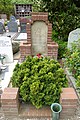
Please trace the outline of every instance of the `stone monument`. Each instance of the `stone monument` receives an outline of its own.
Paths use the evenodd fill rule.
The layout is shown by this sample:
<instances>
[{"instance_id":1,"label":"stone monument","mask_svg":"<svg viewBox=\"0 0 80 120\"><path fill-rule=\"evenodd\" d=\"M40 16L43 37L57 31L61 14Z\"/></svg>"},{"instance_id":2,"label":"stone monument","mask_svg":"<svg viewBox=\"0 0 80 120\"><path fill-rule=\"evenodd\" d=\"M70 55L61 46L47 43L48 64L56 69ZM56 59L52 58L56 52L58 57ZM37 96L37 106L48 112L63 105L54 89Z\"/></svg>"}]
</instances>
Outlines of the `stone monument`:
<instances>
[{"instance_id":1,"label":"stone monument","mask_svg":"<svg viewBox=\"0 0 80 120\"><path fill-rule=\"evenodd\" d=\"M15 16L11 15L13 16L10 16L10 21L16 21L16 20Z\"/></svg>"},{"instance_id":2,"label":"stone monument","mask_svg":"<svg viewBox=\"0 0 80 120\"><path fill-rule=\"evenodd\" d=\"M7 19L7 15L6 14L2 14L0 15L2 20L3 18L5 22Z\"/></svg>"},{"instance_id":3,"label":"stone monument","mask_svg":"<svg viewBox=\"0 0 80 120\"><path fill-rule=\"evenodd\" d=\"M2 22L0 22L0 34L3 34L5 32L5 28Z\"/></svg>"},{"instance_id":4,"label":"stone monument","mask_svg":"<svg viewBox=\"0 0 80 120\"><path fill-rule=\"evenodd\" d=\"M68 41L68 45L66 46L70 49L71 49L72 43L78 41L79 38L80 40L80 28L78 28L74 30L69 33Z\"/></svg>"},{"instance_id":5,"label":"stone monument","mask_svg":"<svg viewBox=\"0 0 80 120\"><path fill-rule=\"evenodd\" d=\"M32 26L31 30L32 36L32 55L37 55L39 53L43 54L44 56L47 55L47 38L48 28L45 22L43 21L36 21Z\"/></svg>"},{"instance_id":6,"label":"stone monument","mask_svg":"<svg viewBox=\"0 0 80 120\"><path fill-rule=\"evenodd\" d=\"M10 37L6 37L2 36L1 38L0 36L0 55L6 58L3 60L6 60L2 63L4 64L5 63L9 63L13 62L13 54L12 47L11 38Z\"/></svg>"},{"instance_id":7,"label":"stone monument","mask_svg":"<svg viewBox=\"0 0 80 120\"><path fill-rule=\"evenodd\" d=\"M41 54L45 56L49 56L51 58L57 59L58 51L58 44L53 41L52 41L51 37L52 39L52 25L48 20L48 13L44 12L46 13L42 12L38 12L40 13L32 13L31 20L30 18L27 22L26 29L27 34L27 38L26 42L21 42L20 45L20 54L21 56L20 57L22 62L24 60L25 56L31 55L34 56L40 53Z\"/></svg>"},{"instance_id":8,"label":"stone monument","mask_svg":"<svg viewBox=\"0 0 80 120\"><path fill-rule=\"evenodd\" d=\"M17 22L13 21L9 21L7 25L8 27L9 32L18 32L18 26Z\"/></svg>"}]
</instances>

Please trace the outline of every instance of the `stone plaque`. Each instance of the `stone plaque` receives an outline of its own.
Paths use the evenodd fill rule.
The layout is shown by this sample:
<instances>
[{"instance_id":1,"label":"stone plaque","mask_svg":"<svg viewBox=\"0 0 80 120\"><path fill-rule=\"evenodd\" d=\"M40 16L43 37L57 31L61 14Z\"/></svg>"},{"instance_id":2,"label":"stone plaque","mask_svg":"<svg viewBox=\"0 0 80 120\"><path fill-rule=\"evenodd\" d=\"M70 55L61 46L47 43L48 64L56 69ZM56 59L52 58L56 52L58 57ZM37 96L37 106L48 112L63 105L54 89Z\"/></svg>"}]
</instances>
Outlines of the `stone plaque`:
<instances>
[{"instance_id":1,"label":"stone plaque","mask_svg":"<svg viewBox=\"0 0 80 120\"><path fill-rule=\"evenodd\" d=\"M72 31L69 33L68 42L68 48L71 49L72 43L78 40L79 38L80 40L80 28L76 28L78 29Z\"/></svg>"},{"instance_id":2,"label":"stone plaque","mask_svg":"<svg viewBox=\"0 0 80 120\"><path fill-rule=\"evenodd\" d=\"M8 22L8 26L9 32L18 32L18 26L17 22L13 21L9 21L11 22Z\"/></svg>"},{"instance_id":3,"label":"stone plaque","mask_svg":"<svg viewBox=\"0 0 80 120\"><path fill-rule=\"evenodd\" d=\"M37 21L35 22L34 22L31 29L32 39L32 55L36 55L36 54L40 53L45 56L46 54L47 56L47 38L48 28L45 22L41 21Z\"/></svg>"},{"instance_id":4,"label":"stone plaque","mask_svg":"<svg viewBox=\"0 0 80 120\"><path fill-rule=\"evenodd\" d=\"M5 55L5 62L8 63L13 62L13 56L12 47L11 38L7 37L2 37L4 36L0 37L0 53L1 55Z\"/></svg>"}]
</instances>

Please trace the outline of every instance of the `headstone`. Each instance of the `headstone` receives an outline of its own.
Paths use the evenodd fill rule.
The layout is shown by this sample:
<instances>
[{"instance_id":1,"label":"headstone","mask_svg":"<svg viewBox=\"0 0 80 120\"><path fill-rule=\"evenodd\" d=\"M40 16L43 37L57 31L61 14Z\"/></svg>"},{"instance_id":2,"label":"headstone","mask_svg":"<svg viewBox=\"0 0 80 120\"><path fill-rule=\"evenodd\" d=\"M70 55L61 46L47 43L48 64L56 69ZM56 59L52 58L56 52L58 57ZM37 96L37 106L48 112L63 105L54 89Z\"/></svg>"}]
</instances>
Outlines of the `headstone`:
<instances>
[{"instance_id":1,"label":"headstone","mask_svg":"<svg viewBox=\"0 0 80 120\"><path fill-rule=\"evenodd\" d=\"M5 63L8 63L13 62L13 56L12 47L11 38L2 36L1 38L0 36L0 53L1 55L5 55Z\"/></svg>"},{"instance_id":2,"label":"headstone","mask_svg":"<svg viewBox=\"0 0 80 120\"><path fill-rule=\"evenodd\" d=\"M2 23L1 21L0 23L0 34L3 34L5 30L5 28L3 24Z\"/></svg>"},{"instance_id":3,"label":"headstone","mask_svg":"<svg viewBox=\"0 0 80 120\"><path fill-rule=\"evenodd\" d=\"M69 33L68 42L68 48L71 49L72 43L79 40L77 39L80 39L80 28L76 28L78 29L72 31Z\"/></svg>"},{"instance_id":4,"label":"headstone","mask_svg":"<svg viewBox=\"0 0 80 120\"><path fill-rule=\"evenodd\" d=\"M16 20L15 16L10 16L10 21L16 21Z\"/></svg>"},{"instance_id":5,"label":"headstone","mask_svg":"<svg viewBox=\"0 0 80 120\"><path fill-rule=\"evenodd\" d=\"M7 20L7 15L5 14L1 14L1 19Z\"/></svg>"},{"instance_id":6,"label":"headstone","mask_svg":"<svg viewBox=\"0 0 80 120\"><path fill-rule=\"evenodd\" d=\"M26 33L26 23L21 23L20 26L21 30L19 31L22 33Z\"/></svg>"},{"instance_id":7,"label":"headstone","mask_svg":"<svg viewBox=\"0 0 80 120\"><path fill-rule=\"evenodd\" d=\"M4 19L0 19L0 21L3 25L5 21Z\"/></svg>"},{"instance_id":8,"label":"headstone","mask_svg":"<svg viewBox=\"0 0 80 120\"><path fill-rule=\"evenodd\" d=\"M32 26L31 30L32 38L32 54L35 55L39 53L43 54L44 55L48 54L47 53L47 38L48 28L46 24L47 23L45 23L42 21L36 21Z\"/></svg>"},{"instance_id":9,"label":"headstone","mask_svg":"<svg viewBox=\"0 0 80 120\"><path fill-rule=\"evenodd\" d=\"M27 18L20 18L20 32L22 33L26 33L26 27L27 23L26 25L27 21Z\"/></svg>"},{"instance_id":10,"label":"headstone","mask_svg":"<svg viewBox=\"0 0 80 120\"><path fill-rule=\"evenodd\" d=\"M18 32L18 26L17 22L13 21L8 22L8 26L7 24L9 32Z\"/></svg>"}]
</instances>

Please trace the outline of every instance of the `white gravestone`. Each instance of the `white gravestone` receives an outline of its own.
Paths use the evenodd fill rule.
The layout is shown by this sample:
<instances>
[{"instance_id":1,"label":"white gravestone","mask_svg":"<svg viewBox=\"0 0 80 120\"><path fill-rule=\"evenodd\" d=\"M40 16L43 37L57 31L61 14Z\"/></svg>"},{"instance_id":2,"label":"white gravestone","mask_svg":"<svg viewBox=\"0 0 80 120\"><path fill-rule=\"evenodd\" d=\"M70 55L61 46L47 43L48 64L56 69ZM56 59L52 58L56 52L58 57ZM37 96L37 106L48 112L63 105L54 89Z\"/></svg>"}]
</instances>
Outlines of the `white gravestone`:
<instances>
[{"instance_id":1,"label":"white gravestone","mask_svg":"<svg viewBox=\"0 0 80 120\"><path fill-rule=\"evenodd\" d=\"M4 53L5 57L5 63L9 63L13 62L13 54L12 47L11 38L7 37L2 37L4 36L0 37L0 54L3 55Z\"/></svg>"},{"instance_id":2,"label":"white gravestone","mask_svg":"<svg viewBox=\"0 0 80 120\"><path fill-rule=\"evenodd\" d=\"M69 33L68 42L68 48L71 49L72 43L79 40L77 39L80 39L80 28L76 28L78 29L72 31Z\"/></svg>"}]
</instances>

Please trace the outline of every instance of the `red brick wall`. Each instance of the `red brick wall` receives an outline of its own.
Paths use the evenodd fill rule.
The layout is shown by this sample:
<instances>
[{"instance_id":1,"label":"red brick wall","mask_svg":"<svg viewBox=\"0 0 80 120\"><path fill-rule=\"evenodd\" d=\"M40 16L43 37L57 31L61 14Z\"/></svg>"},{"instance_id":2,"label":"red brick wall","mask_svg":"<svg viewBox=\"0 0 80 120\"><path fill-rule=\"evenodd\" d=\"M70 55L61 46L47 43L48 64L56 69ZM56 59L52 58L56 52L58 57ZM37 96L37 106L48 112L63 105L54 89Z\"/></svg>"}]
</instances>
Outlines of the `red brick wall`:
<instances>
[{"instance_id":1,"label":"red brick wall","mask_svg":"<svg viewBox=\"0 0 80 120\"><path fill-rule=\"evenodd\" d=\"M61 120L67 118L65 119L70 119L68 118L73 117L76 112L76 111L78 104L78 98L74 89L75 88L63 88L60 98L60 103L62 106L62 112L60 114L60 118Z\"/></svg>"},{"instance_id":2,"label":"red brick wall","mask_svg":"<svg viewBox=\"0 0 80 120\"><path fill-rule=\"evenodd\" d=\"M33 12L32 15L32 21L34 22L35 21L39 21L37 20L41 21L39 20L46 22L47 24L48 20L48 13L46 12Z\"/></svg>"},{"instance_id":3,"label":"red brick wall","mask_svg":"<svg viewBox=\"0 0 80 120\"><path fill-rule=\"evenodd\" d=\"M19 104L18 97L19 99L18 92L18 88L5 88L4 91L1 96L1 103L2 109L6 118L17 116L18 116Z\"/></svg>"}]
</instances>

